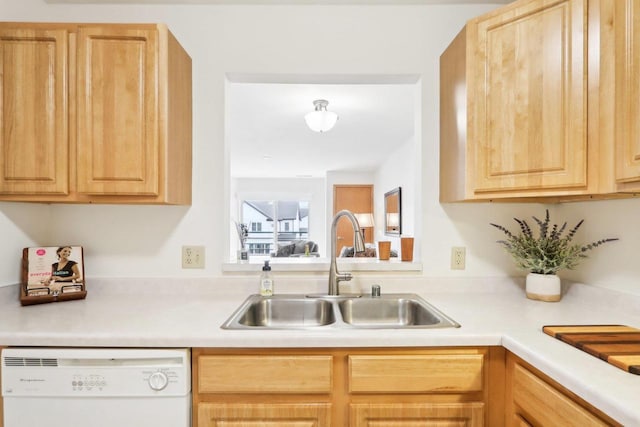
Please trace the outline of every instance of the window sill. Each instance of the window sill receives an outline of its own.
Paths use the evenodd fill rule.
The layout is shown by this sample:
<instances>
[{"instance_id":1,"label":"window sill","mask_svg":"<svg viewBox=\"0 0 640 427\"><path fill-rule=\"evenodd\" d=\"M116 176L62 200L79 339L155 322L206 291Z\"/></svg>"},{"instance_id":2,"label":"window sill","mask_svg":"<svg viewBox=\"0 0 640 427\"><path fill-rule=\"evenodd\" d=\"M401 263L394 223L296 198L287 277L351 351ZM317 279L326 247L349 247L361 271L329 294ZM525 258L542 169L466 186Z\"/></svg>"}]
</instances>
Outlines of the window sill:
<instances>
[{"instance_id":1,"label":"window sill","mask_svg":"<svg viewBox=\"0 0 640 427\"><path fill-rule=\"evenodd\" d=\"M222 272L253 272L258 271L263 264L265 260L269 260L271 266L279 271L306 272L328 272L330 265L330 259L321 257L298 257L282 258L263 256L253 256L247 261L241 262L234 260L222 264ZM397 271L418 272L422 271L422 263L418 262L404 262L397 259L391 259L387 261L383 261L373 258L337 258L338 269L349 271Z\"/></svg>"}]
</instances>

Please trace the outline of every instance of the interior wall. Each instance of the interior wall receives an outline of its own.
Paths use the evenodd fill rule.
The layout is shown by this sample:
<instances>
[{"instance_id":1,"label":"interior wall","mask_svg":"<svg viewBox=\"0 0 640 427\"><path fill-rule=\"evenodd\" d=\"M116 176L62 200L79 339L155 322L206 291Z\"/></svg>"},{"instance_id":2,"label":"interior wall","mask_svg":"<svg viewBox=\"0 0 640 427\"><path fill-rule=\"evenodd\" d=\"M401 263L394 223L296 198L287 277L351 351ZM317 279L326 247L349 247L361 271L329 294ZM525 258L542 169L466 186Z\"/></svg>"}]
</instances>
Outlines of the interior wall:
<instances>
[{"instance_id":1,"label":"interior wall","mask_svg":"<svg viewBox=\"0 0 640 427\"><path fill-rule=\"evenodd\" d=\"M20 283L22 249L28 247L49 244L50 226L50 205L45 205L21 203L6 203L0 202L0 253L0 257L3 261L0 265L0 286Z\"/></svg>"},{"instance_id":2,"label":"interior wall","mask_svg":"<svg viewBox=\"0 0 640 427\"><path fill-rule=\"evenodd\" d=\"M390 240L392 250L400 251L400 237L385 235L384 230L385 223L384 218L384 193L401 186L402 232L403 236L415 236L415 230L414 226L416 213L415 196L415 188L419 183L414 165L410 160L415 158L416 150L414 137L398 144L396 149L376 172L374 184L374 203L376 231L376 240ZM420 252L419 241L414 248L414 257L419 260Z\"/></svg>"},{"instance_id":3,"label":"interior wall","mask_svg":"<svg viewBox=\"0 0 640 427\"><path fill-rule=\"evenodd\" d=\"M422 191L415 228L421 239L423 276L487 276L522 275L495 242L501 237L489 222L509 222L513 216L528 216L545 210L542 204L458 204L442 205L438 202L439 108L438 57L468 19L495 8L496 4L436 5L201 5L51 4L41 0L0 0L1 19L21 21L136 22L165 22L193 58L194 139L193 204L189 207L146 206L52 205L48 216L47 207L0 204L0 234L5 242L1 253L5 255L0 281L14 282L16 270L11 259L18 249L37 241L70 242L87 247L85 265L88 277L214 277L222 275L221 265L227 251L226 241L230 238L228 179L228 157L224 147L224 99L225 73L273 74L420 75L419 156L406 161L418 162ZM638 200L569 205L551 208L578 217L588 215L584 233L613 234L629 223L623 241L598 250L575 274L579 279L625 290L636 291L640 264L632 261L638 246L635 224ZM181 246L197 244L206 246L206 268L202 270L182 270L180 260ZM462 271L449 270L451 246L465 246L467 250L467 269Z\"/></svg>"},{"instance_id":4,"label":"interior wall","mask_svg":"<svg viewBox=\"0 0 640 427\"><path fill-rule=\"evenodd\" d=\"M574 237L574 242L584 245L606 238L619 238L619 241L607 243L585 253L587 256L575 270L562 272L561 276L577 281L615 289L623 292L640 295L640 284L637 279L640 274L640 228L637 223L640 212L640 199L627 199L625 200L595 201L563 204L557 205L553 211L554 217L552 221L562 224L566 220L571 227L581 220L585 220Z\"/></svg>"}]
</instances>

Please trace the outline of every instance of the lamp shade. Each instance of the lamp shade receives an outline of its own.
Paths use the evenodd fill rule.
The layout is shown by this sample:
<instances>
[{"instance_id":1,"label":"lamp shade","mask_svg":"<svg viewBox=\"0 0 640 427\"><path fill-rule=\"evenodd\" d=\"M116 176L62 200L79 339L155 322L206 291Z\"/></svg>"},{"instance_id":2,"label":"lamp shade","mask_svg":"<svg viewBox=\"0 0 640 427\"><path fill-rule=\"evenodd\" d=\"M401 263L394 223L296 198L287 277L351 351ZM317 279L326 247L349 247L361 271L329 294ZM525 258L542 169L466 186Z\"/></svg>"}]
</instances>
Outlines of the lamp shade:
<instances>
[{"instance_id":1,"label":"lamp shade","mask_svg":"<svg viewBox=\"0 0 640 427\"><path fill-rule=\"evenodd\" d=\"M370 213L363 213L359 214L354 215L358 221L360 227L372 227L374 226L374 222L373 215Z\"/></svg>"},{"instance_id":2,"label":"lamp shade","mask_svg":"<svg viewBox=\"0 0 640 427\"><path fill-rule=\"evenodd\" d=\"M400 218L399 213L388 213L387 216L387 227L399 227L400 222Z\"/></svg>"},{"instance_id":3,"label":"lamp shade","mask_svg":"<svg viewBox=\"0 0 640 427\"><path fill-rule=\"evenodd\" d=\"M324 100L316 100L313 102L315 110L305 115L305 120L307 125L312 131L319 132L326 132L334 127L338 119L338 115L334 112L327 110L328 101Z\"/></svg>"}]
</instances>

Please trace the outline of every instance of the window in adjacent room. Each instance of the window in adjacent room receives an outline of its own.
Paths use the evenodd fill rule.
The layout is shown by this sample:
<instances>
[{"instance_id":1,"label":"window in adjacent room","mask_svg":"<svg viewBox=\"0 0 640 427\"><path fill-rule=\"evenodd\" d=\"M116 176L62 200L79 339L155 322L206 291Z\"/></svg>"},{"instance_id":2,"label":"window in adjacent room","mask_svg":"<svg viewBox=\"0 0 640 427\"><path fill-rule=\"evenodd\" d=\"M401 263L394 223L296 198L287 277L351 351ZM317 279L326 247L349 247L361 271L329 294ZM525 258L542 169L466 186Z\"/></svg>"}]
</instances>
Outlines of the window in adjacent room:
<instances>
[{"instance_id":1,"label":"window in adjacent room","mask_svg":"<svg viewBox=\"0 0 640 427\"><path fill-rule=\"evenodd\" d=\"M249 225L249 231L247 242L249 253L255 255L263 255L276 254L279 246L285 246L296 240L307 240L309 236L309 201L305 200L243 200L242 205L242 222Z\"/></svg>"}]
</instances>

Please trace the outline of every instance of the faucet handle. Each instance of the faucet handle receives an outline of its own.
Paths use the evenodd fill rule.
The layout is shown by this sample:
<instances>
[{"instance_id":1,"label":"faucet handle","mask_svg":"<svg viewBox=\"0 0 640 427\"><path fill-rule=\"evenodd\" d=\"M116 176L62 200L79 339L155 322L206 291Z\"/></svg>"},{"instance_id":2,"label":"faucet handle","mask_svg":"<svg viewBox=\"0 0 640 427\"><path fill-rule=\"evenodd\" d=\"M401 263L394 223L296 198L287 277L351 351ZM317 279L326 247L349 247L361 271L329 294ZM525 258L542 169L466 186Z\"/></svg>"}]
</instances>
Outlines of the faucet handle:
<instances>
[{"instance_id":1,"label":"faucet handle","mask_svg":"<svg viewBox=\"0 0 640 427\"><path fill-rule=\"evenodd\" d=\"M351 273L350 272L346 272L344 273L338 273L336 277L336 280L338 283L342 281L350 281L352 278L353 277Z\"/></svg>"},{"instance_id":2,"label":"faucet handle","mask_svg":"<svg viewBox=\"0 0 640 427\"><path fill-rule=\"evenodd\" d=\"M374 297L380 297L381 295L381 289L380 285L376 284L373 284L371 290L371 296Z\"/></svg>"}]
</instances>

